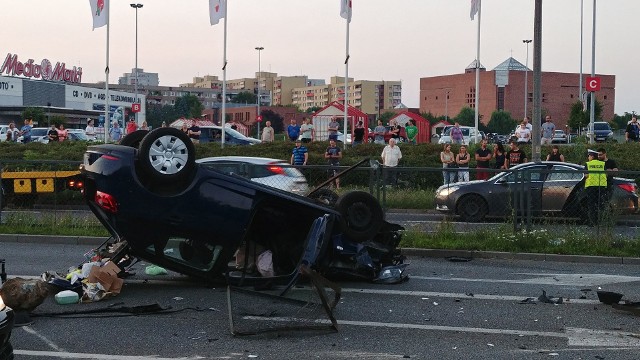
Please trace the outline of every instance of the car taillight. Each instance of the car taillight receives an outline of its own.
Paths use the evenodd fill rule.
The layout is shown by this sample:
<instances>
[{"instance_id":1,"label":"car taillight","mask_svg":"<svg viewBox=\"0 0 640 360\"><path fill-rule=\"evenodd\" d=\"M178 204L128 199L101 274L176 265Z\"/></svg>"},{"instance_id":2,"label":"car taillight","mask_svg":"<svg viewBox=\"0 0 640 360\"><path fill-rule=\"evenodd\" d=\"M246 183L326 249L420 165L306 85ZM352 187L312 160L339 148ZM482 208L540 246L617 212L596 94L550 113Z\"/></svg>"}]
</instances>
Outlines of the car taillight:
<instances>
[{"instance_id":1,"label":"car taillight","mask_svg":"<svg viewBox=\"0 0 640 360\"><path fill-rule=\"evenodd\" d=\"M285 169L280 166L270 165L266 168L271 172L278 175L282 175L285 174Z\"/></svg>"},{"instance_id":2,"label":"car taillight","mask_svg":"<svg viewBox=\"0 0 640 360\"><path fill-rule=\"evenodd\" d=\"M111 195L97 190L95 197L95 201L102 209L106 211L114 214L118 212L116 199Z\"/></svg>"},{"instance_id":3,"label":"car taillight","mask_svg":"<svg viewBox=\"0 0 640 360\"><path fill-rule=\"evenodd\" d=\"M67 181L67 188L73 190L81 190L83 189L84 185L83 181L79 180L71 179Z\"/></svg>"},{"instance_id":4,"label":"car taillight","mask_svg":"<svg viewBox=\"0 0 640 360\"><path fill-rule=\"evenodd\" d=\"M628 192L635 193L636 191L636 185L634 184L627 183L623 184L618 184L618 187Z\"/></svg>"},{"instance_id":5,"label":"car taillight","mask_svg":"<svg viewBox=\"0 0 640 360\"><path fill-rule=\"evenodd\" d=\"M108 160L120 160L116 157L111 155L104 154L100 157L103 159Z\"/></svg>"}]
</instances>

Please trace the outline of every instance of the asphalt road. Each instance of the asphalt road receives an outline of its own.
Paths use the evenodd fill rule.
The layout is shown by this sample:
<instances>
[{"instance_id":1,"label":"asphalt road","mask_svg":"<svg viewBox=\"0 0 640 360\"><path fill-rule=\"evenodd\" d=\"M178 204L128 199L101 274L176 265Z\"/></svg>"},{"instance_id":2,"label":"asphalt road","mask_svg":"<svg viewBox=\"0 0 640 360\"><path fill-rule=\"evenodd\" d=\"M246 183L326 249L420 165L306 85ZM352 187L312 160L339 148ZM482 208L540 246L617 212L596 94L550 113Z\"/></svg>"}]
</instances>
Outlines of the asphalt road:
<instances>
[{"instance_id":1,"label":"asphalt road","mask_svg":"<svg viewBox=\"0 0 640 360\"><path fill-rule=\"evenodd\" d=\"M90 315L37 317L32 325L14 329L12 337L17 359L242 359L247 358L270 359L529 359L637 359L640 348L640 336L637 329L638 317L597 302L597 289L621 292L626 300L640 301L640 265L624 265L495 260L477 259L466 262L454 262L443 259L410 258L410 281L396 285L379 285L359 282L342 282L343 294L335 312L339 326L339 332L299 331L253 336L234 336L230 335L226 288L206 288L180 275L152 276L144 275L145 264L135 265L136 276L126 279L122 292L115 297L91 304L56 305L51 297L35 310L35 314L108 309L112 306L132 306L154 304L172 308L173 313L117 317L113 314ZM0 242L0 257L6 258L9 276L36 276L47 270L63 271L83 261L87 246ZM247 330L290 323L299 318L326 319L322 312L313 307L304 308L284 302L233 293L232 306L237 326ZM549 296L563 297L563 304L558 305L534 301L524 304L519 303L526 298L537 299L544 289ZM295 296L306 299L310 293L306 287L293 290Z\"/></svg>"}]
</instances>

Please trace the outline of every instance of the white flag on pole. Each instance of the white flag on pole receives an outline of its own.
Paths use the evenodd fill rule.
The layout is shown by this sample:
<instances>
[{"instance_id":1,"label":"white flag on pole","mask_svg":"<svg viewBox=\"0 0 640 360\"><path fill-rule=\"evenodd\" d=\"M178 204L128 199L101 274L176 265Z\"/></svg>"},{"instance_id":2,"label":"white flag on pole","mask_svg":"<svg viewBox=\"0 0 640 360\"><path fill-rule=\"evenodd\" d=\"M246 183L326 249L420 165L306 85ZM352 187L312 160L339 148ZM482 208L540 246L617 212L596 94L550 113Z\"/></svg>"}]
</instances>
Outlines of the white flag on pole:
<instances>
[{"instance_id":1,"label":"white flag on pole","mask_svg":"<svg viewBox=\"0 0 640 360\"><path fill-rule=\"evenodd\" d=\"M108 21L107 14L108 14L109 0L89 0L92 13L93 21L93 29L101 27L107 25Z\"/></svg>"},{"instance_id":2,"label":"white flag on pole","mask_svg":"<svg viewBox=\"0 0 640 360\"><path fill-rule=\"evenodd\" d=\"M471 4L470 15L471 20L473 21L475 16L479 11L480 5L480 0L471 0Z\"/></svg>"},{"instance_id":3,"label":"white flag on pole","mask_svg":"<svg viewBox=\"0 0 640 360\"><path fill-rule=\"evenodd\" d=\"M341 5L340 16L345 19L347 19L349 23L350 22L352 17L352 0L339 0L341 1Z\"/></svg>"},{"instance_id":4,"label":"white flag on pole","mask_svg":"<svg viewBox=\"0 0 640 360\"><path fill-rule=\"evenodd\" d=\"M219 23L220 19L225 18L226 8L226 0L209 0L209 4L210 22L211 25L215 25Z\"/></svg>"}]
</instances>

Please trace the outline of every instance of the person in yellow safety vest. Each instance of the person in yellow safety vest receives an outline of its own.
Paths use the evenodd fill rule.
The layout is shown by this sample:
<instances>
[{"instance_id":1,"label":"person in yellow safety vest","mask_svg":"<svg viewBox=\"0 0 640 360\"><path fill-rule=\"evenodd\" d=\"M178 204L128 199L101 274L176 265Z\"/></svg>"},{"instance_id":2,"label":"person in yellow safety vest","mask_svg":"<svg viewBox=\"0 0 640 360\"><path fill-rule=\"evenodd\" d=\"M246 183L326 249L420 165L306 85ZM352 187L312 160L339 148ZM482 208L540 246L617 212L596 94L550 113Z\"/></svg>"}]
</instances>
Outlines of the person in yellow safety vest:
<instances>
[{"instance_id":1,"label":"person in yellow safety vest","mask_svg":"<svg viewBox=\"0 0 640 360\"><path fill-rule=\"evenodd\" d=\"M607 197L607 176L605 170L605 162L598 159L598 152L593 150L588 150L588 160L586 164L588 173L585 177L585 187L587 198L587 206L588 226L594 226L598 225L601 219Z\"/></svg>"}]
</instances>

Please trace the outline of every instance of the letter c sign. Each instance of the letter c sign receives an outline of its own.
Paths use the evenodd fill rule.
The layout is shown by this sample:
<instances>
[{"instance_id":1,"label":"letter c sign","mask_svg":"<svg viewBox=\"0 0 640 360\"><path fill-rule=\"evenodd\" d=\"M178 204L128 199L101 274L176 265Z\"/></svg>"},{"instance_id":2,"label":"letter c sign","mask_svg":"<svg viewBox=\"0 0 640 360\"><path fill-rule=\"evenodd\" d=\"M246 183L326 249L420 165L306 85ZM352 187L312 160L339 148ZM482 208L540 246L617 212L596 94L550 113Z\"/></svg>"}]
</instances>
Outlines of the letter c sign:
<instances>
[{"instance_id":1,"label":"letter c sign","mask_svg":"<svg viewBox=\"0 0 640 360\"><path fill-rule=\"evenodd\" d=\"M587 77L586 79L586 83L585 90L589 92L591 92L600 91L601 87L601 78L599 77Z\"/></svg>"}]
</instances>

